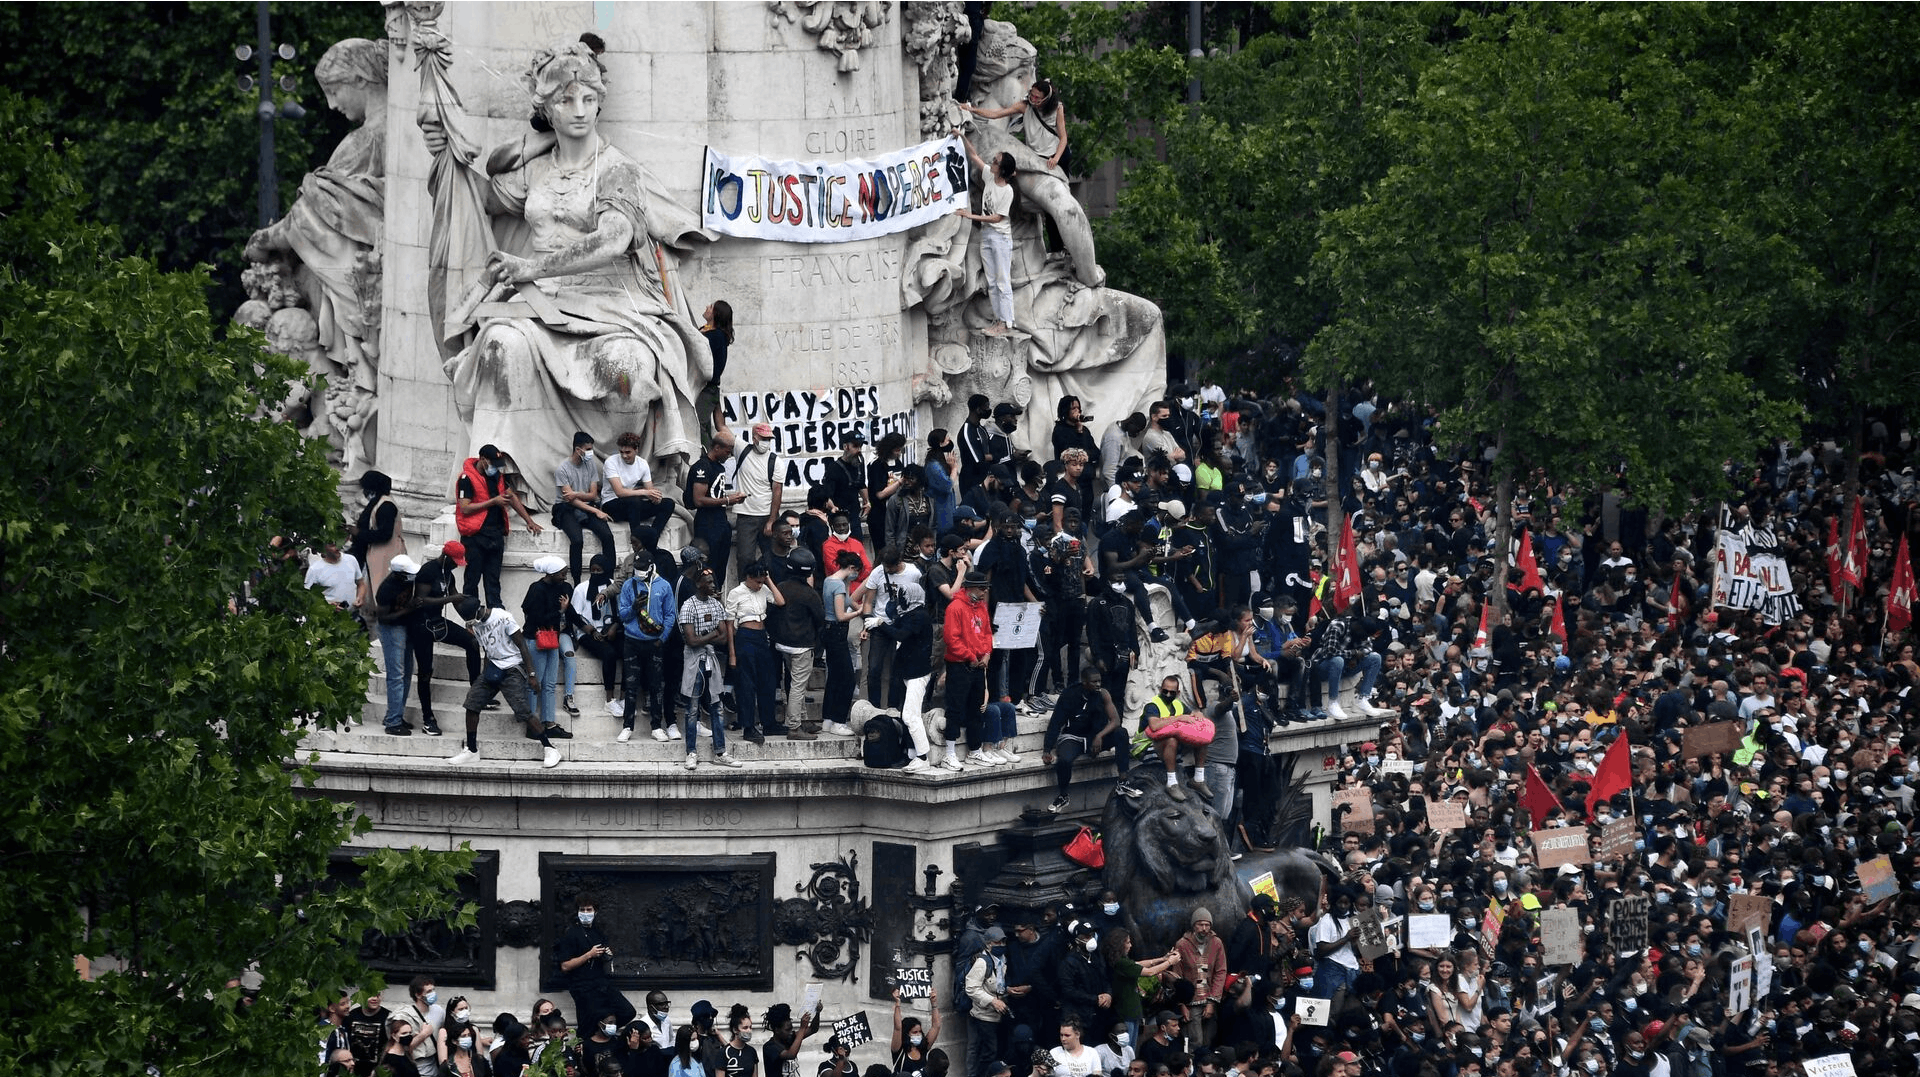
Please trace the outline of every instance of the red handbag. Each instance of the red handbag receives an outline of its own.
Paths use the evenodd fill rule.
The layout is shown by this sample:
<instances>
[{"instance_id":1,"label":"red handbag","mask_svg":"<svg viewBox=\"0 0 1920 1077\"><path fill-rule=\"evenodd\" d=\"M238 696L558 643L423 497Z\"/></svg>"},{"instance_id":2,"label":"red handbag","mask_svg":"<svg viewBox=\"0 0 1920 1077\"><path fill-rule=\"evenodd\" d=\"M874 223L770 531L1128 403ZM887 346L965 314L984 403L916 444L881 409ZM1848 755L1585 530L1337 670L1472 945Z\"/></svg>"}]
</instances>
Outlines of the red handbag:
<instances>
[{"instance_id":1,"label":"red handbag","mask_svg":"<svg viewBox=\"0 0 1920 1077\"><path fill-rule=\"evenodd\" d=\"M1083 825L1078 832L1063 848L1064 855L1075 863L1090 869L1099 869L1104 867L1105 861L1103 842L1101 836L1089 827Z\"/></svg>"},{"instance_id":2,"label":"red handbag","mask_svg":"<svg viewBox=\"0 0 1920 1077\"><path fill-rule=\"evenodd\" d=\"M557 650L560 646L559 633L558 629L548 628L536 629L535 638L536 649L543 651Z\"/></svg>"}]
</instances>

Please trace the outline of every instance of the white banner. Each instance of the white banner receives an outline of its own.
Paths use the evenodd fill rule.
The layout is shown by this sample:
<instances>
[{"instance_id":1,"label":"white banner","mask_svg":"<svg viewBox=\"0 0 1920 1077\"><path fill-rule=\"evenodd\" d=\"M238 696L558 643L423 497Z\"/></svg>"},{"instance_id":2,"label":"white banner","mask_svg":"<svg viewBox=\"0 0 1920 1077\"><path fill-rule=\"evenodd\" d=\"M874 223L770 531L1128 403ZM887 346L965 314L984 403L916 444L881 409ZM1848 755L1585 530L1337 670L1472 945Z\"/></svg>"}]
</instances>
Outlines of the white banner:
<instances>
[{"instance_id":1,"label":"white banner","mask_svg":"<svg viewBox=\"0 0 1920 1077\"><path fill-rule=\"evenodd\" d=\"M1766 624L1779 624L1799 614L1799 604L1794 594L1787 565L1772 542L1770 533L1724 528L1719 531L1711 598L1713 606L1761 610Z\"/></svg>"},{"instance_id":2,"label":"white banner","mask_svg":"<svg viewBox=\"0 0 1920 1077\"><path fill-rule=\"evenodd\" d=\"M735 237L805 243L850 242L902 231L932 222L967 205L969 161L959 138L952 137L911 146L877 159L799 162L724 154L707 147L701 200L703 227Z\"/></svg>"}]
</instances>

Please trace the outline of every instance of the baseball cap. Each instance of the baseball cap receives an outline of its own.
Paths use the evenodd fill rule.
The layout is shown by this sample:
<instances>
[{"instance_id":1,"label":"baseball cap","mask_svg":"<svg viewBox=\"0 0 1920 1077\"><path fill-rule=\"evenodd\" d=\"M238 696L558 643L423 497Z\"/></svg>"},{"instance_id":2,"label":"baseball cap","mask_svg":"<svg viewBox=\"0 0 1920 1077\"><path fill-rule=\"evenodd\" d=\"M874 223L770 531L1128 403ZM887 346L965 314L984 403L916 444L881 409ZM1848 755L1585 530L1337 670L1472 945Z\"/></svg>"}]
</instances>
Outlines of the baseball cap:
<instances>
[{"instance_id":1,"label":"baseball cap","mask_svg":"<svg viewBox=\"0 0 1920 1077\"><path fill-rule=\"evenodd\" d=\"M464 544L456 539L445 543L442 547L442 553L452 559L456 566L465 566L467 562L466 550Z\"/></svg>"}]
</instances>

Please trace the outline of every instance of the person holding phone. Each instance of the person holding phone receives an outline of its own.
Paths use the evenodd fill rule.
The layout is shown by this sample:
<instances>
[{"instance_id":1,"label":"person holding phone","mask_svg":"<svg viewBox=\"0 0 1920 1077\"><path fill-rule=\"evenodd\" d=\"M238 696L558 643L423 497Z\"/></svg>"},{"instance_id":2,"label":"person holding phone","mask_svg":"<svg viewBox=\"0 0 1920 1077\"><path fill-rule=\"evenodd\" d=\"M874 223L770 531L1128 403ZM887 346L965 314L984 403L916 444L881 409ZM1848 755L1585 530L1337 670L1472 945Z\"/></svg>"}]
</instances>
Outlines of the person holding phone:
<instances>
[{"instance_id":1,"label":"person holding phone","mask_svg":"<svg viewBox=\"0 0 1920 1077\"><path fill-rule=\"evenodd\" d=\"M555 949L560 956L559 968L574 1002L573 1013L577 1015L614 1015L617 1024L623 1025L634 1018L636 1009L611 982L611 962L614 952L601 926L596 926L597 902L594 895L584 892L576 896L576 923L570 926Z\"/></svg>"}]
</instances>

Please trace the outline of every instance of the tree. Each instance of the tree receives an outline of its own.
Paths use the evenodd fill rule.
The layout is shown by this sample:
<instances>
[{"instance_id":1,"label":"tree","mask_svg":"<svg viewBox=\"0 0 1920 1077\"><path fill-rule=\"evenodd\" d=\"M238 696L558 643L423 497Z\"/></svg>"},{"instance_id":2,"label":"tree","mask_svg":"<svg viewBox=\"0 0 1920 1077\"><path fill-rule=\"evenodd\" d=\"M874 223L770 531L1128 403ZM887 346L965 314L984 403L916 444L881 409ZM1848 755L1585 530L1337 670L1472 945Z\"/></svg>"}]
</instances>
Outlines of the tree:
<instances>
[{"instance_id":1,"label":"tree","mask_svg":"<svg viewBox=\"0 0 1920 1077\"><path fill-rule=\"evenodd\" d=\"M235 60L234 47L255 44L255 5L248 3L55 3L0 5L0 85L46 104L53 118L48 134L69 154L76 175L93 195L98 219L117 228L130 253L147 256L169 271L214 266L214 315L223 322L245 297L239 286L242 246L257 225L258 92L240 92L234 80L258 68ZM369 3L273 4L273 38L298 48L294 62L276 62L276 71L296 77L295 89L275 96L304 103L306 118L276 123L275 148L280 206L289 205L304 174L323 163L352 126L325 106L311 73L326 48L345 37L383 38L381 8Z\"/></svg>"},{"instance_id":2,"label":"tree","mask_svg":"<svg viewBox=\"0 0 1920 1077\"><path fill-rule=\"evenodd\" d=\"M207 309L205 273L163 273L145 259L117 257L114 233L83 215L82 181L51 143L52 112L0 92L0 456L0 723L0 919L9 925L9 988L0 1004L0 1054L16 1073L217 1073L277 1075L310 1071L316 1054L311 1015L349 984L373 982L355 957L364 928L399 931L412 919L452 914L452 882L471 854L385 851L366 858L363 889L325 887L329 853L369 827L346 806L299 792L314 774L294 761L303 728L334 725L360 710L370 665L366 639L325 606L269 544L278 535L303 544L338 531L338 501L324 446L303 441L292 427L255 418L301 370L242 329L223 339ZM241 975L258 976L258 996L242 1002Z\"/></svg>"},{"instance_id":3,"label":"tree","mask_svg":"<svg viewBox=\"0 0 1920 1077\"><path fill-rule=\"evenodd\" d=\"M1338 315L1309 346L1308 362L1316 377L1371 378L1386 394L1439 406L1441 438L1474 452L1490 447L1498 508L1495 550L1509 548L1513 480L1535 468L1582 489L1607 489L1625 476L1638 503L1671 507L1725 485L1721 464L1792 426L1797 408L1764 396L1747 369L1752 338L1772 299L1794 285L1790 246L1754 219L1735 196L1765 163L1739 136L1745 116L1688 64L1688 44L1715 14L1701 9L1545 6L1462 20L1468 35L1425 71L1412 107L1392 119L1395 163L1364 201L1329 213L1315 262L1337 292ZM1505 558L1498 558L1493 600L1504 603Z\"/></svg>"}]
</instances>

